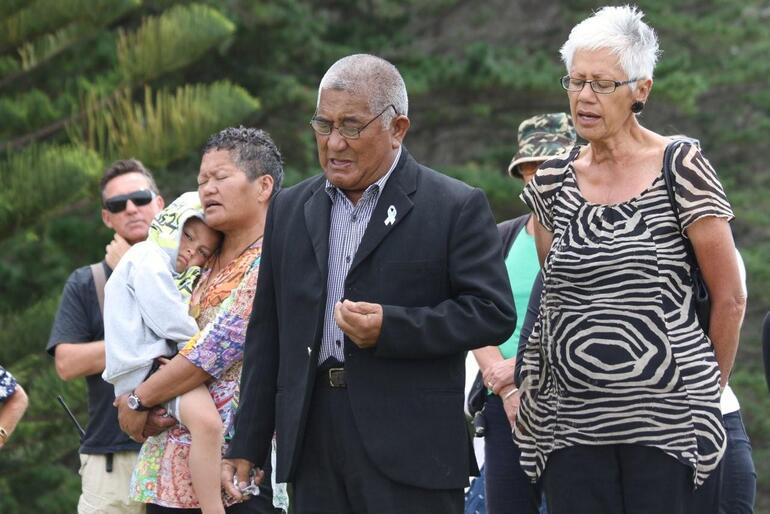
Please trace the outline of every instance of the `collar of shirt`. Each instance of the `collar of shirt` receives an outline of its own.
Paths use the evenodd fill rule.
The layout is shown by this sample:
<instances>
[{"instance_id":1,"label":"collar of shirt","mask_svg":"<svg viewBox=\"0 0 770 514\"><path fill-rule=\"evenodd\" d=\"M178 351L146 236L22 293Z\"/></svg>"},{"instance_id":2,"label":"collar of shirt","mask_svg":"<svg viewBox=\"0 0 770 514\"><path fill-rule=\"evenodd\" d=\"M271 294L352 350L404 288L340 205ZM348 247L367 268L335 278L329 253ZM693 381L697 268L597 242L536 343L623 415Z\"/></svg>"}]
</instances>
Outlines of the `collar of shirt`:
<instances>
[{"instance_id":1,"label":"collar of shirt","mask_svg":"<svg viewBox=\"0 0 770 514\"><path fill-rule=\"evenodd\" d=\"M387 173L374 183L367 187L362 196L362 198L367 198L373 195L379 196L384 188L386 183L391 175L400 159L402 148L400 145L398 151ZM338 194L346 198L344 192L326 180L325 185L325 189L334 204Z\"/></svg>"}]
</instances>

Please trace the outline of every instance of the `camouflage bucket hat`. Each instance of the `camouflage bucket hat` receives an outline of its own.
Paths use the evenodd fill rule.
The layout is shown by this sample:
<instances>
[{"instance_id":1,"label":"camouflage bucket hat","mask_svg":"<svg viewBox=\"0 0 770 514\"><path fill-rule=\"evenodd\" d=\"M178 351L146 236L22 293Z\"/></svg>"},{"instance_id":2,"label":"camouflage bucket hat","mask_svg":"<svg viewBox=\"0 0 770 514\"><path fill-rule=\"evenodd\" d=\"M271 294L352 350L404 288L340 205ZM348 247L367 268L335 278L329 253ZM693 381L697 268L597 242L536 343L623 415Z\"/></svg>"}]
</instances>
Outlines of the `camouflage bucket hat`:
<instances>
[{"instance_id":1,"label":"camouflage bucket hat","mask_svg":"<svg viewBox=\"0 0 770 514\"><path fill-rule=\"evenodd\" d=\"M565 152L576 143L576 135L571 117L564 113L553 113L534 116L523 121L518 127L518 150L514 156L508 168L509 174L514 177L522 178L518 165L527 162L536 162L540 163Z\"/></svg>"}]
</instances>

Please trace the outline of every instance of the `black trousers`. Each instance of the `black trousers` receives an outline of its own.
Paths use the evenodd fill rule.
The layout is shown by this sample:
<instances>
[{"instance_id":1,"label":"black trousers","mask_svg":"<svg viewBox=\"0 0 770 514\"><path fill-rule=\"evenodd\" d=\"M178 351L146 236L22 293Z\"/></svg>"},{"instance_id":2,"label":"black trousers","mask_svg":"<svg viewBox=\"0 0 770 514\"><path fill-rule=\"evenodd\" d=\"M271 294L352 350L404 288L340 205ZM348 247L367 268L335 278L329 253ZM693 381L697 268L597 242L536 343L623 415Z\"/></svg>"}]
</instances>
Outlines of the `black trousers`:
<instances>
[{"instance_id":1,"label":"black trousers","mask_svg":"<svg viewBox=\"0 0 770 514\"><path fill-rule=\"evenodd\" d=\"M549 457L543 477L548 514L686 514L691 512L693 500L693 486L691 469L658 449L638 445L621 444L598 446L576 446L555 451Z\"/></svg>"},{"instance_id":2,"label":"black trousers","mask_svg":"<svg viewBox=\"0 0 770 514\"><path fill-rule=\"evenodd\" d=\"M463 514L463 489L441 490L432 490L415 487L393 481L382 473L368 457L355 424L346 388L330 388L328 381L328 375L319 370L319 377L316 381L306 426L302 452L300 456L293 486L292 510L294 514Z\"/></svg>"},{"instance_id":3,"label":"black trousers","mask_svg":"<svg viewBox=\"0 0 770 514\"><path fill-rule=\"evenodd\" d=\"M720 514L752 514L755 502L757 477L752 455L752 446L741 417L740 410L724 415L723 418L728 437L727 448L722 465L722 485L720 491Z\"/></svg>"},{"instance_id":4,"label":"black trousers","mask_svg":"<svg viewBox=\"0 0 770 514\"><path fill-rule=\"evenodd\" d=\"M541 496L540 486L532 483L523 471L519 463L520 457L520 450L513 441L511 433L511 426L506 415L501 398L495 394L487 397L483 412L486 421L485 444L485 461L484 470L485 478L486 508L487 514L538 514Z\"/></svg>"}]
</instances>

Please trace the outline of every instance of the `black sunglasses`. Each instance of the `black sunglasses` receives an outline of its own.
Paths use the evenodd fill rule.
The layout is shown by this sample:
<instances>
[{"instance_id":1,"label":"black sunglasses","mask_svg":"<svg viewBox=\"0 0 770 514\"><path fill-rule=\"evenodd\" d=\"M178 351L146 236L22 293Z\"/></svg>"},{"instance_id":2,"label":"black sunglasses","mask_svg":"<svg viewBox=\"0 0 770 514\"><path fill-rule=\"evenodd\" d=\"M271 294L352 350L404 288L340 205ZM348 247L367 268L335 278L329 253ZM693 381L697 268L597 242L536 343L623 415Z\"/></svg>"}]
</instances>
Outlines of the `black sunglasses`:
<instances>
[{"instance_id":1,"label":"black sunglasses","mask_svg":"<svg viewBox=\"0 0 770 514\"><path fill-rule=\"evenodd\" d=\"M104 206L110 213L119 213L126 209L127 201L130 200L136 207L147 205L153 200L156 195L153 191L144 189L121 195L117 195L107 199L104 202Z\"/></svg>"}]
</instances>

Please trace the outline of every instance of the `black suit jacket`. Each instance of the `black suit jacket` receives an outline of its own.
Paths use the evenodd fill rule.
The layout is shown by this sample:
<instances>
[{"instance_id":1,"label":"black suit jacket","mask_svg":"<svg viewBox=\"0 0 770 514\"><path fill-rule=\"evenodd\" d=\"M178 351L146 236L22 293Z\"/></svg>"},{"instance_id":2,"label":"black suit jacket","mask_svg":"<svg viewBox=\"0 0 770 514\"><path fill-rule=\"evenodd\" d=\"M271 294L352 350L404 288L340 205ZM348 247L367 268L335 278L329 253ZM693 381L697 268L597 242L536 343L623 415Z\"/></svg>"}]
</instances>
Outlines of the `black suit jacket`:
<instances>
[{"instance_id":1,"label":"black suit jacket","mask_svg":"<svg viewBox=\"0 0 770 514\"><path fill-rule=\"evenodd\" d=\"M345 281L345 299L383 304L384 316L382 331L375 348L361 350L346 337L344 347L347 390L357 426L370 460L392 480L425 488L443 489L465 487L469 475L476 470L463 411L465 351L498 343L509 337L515 326L515 309L502 255L500 238L484 193L420 165L405 150L383 190ZM254 307L247 332L239 410L229 455L261 464L267 458L274 431L277 439L277 480L291 482L302 446L305 422L314 386L325 311L331 200L325 190L325 179L321 174L276 195L267 215L264 246ZM385 225L389 205L397 209L395 224Z\"/></svg>"}]
</instances>

